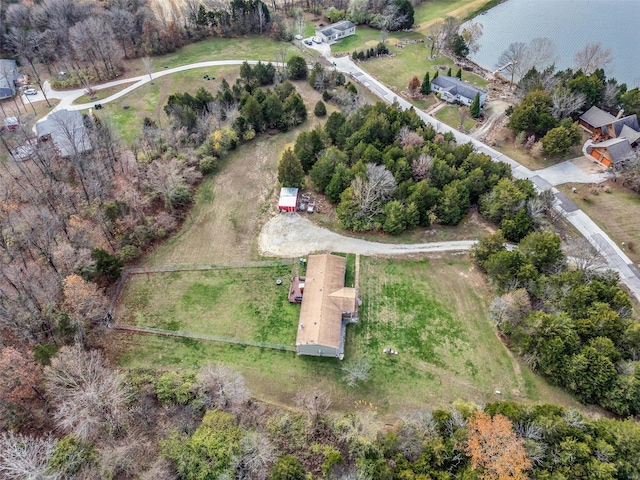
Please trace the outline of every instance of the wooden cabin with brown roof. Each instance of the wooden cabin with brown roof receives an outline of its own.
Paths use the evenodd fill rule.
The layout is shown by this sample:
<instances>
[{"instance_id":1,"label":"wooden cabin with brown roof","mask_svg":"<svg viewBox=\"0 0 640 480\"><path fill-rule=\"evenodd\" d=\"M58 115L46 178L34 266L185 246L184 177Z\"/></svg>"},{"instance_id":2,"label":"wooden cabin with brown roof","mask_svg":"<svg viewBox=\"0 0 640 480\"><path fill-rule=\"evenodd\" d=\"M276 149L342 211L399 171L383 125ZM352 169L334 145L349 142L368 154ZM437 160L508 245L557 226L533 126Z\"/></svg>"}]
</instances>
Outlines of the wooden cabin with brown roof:
<instances>
[{"instance_id":1,"label":"wooden cabin with brown roof","mask_svg":"<svg viewBox=\"0 0 640 480\"><path fill-rule=\"evenodd\" d=\"M622 110L617 117L605 111L593 106L579 118L579 124L591 134L593 143L586 146L586 151L591 157L609 167L630 158L632 149L640 143L640 125L635 114L621 118Z\"/></svg>"},{"instance_id":2,"label":"wooden cabin with brown roof","mask_svg":"<svg viewBox=\"0 0 640 480\"><path fill-rule=\"evenodd\" d=\"M358 304L357 289L344 286L346 267L346 258L330 254L309 255L304 284L296 343L296 350L299 355L307 355L343 358L346 327L348 323L357 322L357 310Z\"/></svg>"}]
</instances>

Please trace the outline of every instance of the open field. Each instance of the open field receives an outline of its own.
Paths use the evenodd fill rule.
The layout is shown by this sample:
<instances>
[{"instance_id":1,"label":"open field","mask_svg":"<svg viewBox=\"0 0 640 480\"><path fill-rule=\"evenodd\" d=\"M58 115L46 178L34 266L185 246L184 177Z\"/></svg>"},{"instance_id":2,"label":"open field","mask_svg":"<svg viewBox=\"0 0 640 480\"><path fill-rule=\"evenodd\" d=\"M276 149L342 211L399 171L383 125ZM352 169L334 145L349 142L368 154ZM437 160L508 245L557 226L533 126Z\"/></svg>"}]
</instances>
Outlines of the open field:
<instances>
[{"instance_id":1,"label":"open field","mask_svg":"<svg viewBox=\"0 0 640 480\"><path fill-rule=\"evenodd\" d=\"M187 45L172 53L160 56L152 57L153 70L156 71L165 68L171 68L192 63L214 60L231 60L235 59L252 60L259 60L276 62L281 57L280 53L283 49L288 54L296 53L303 54L304 50L300 50L290 43L274 41L266 35L262 36L257 35L232 38L211 38ZM141 59L133 59L125 61L126 76L134 76L146 74Z\"/></svg>"},{"instance_id":2,"label":"open field","mask_svg":"<svg viewBox=\"0 0 640 480\"><path fill-rule=\"evenodd\" d=\"M451 16L463 21L488 4L490 0L429 0L415 7L414 20L414 28L422 34L426 34L432 25L446 16Z\"/></svg>"},{"instance_id":3,"label":"open field","mask_svg":"<svg viewBox=\"0 0 640 480\"><path fill-rule=\"evenodd\" d=\"M572 184L565 184L557 187L573 201L620 246L624 241L626 245L624 251L634 263L640 264L640 221L640 195L623 187L616 182L609 181L598 185ZM574 187L578 190L575 194L571 191Z\"/></svg>"},{"instance_id":4,"label":"open field","mask_svg":"<svg viewBox=\"0 0 640 480\"><path fill-rule=\"evenodd\" d=\"M437 119L454 128L459 128L461 123L461 117L462 119L462 125L464 129L468 131L475 126L475 122L473 118L471 118L468 107L450 106L446 106L437 112L435 116Z\"/></svg>"},{"instance_id":5,"label":"open field","mask_svg":"<svg viewBox=\"0 0 640 480\"><path fill-rule=\"evenodd\" d=\"M330 391L338 408L348 410L359 400L371 402L381 410L393 412L420 405L443 406L457 398L480 401L502 398L535 401L552 401L573 406L578 406L569 396L547 384L513 359L497 337L493 326L486 315L489 290L482 274L475 269L466 255L452 256L436 259L400 260L361 258L360 284L363 301L359 324L348 327L345 361L364 357L372 364L372 379L359 387L351 388L342 382L341 364L338 360L295 356L291 353L251 347L126 333L109 332L108 342L119 345L119 362L126 367L158 368L181 366L200 366L209 361L229 364L241 370L256 397L289 405L297 390L317 385ZM212 275L176 275L166 287L152 279L139 278L127 298L127 302L137 301L146 313L152 309L164 317L165 311L177 315L176 304L185 316L187 307L198 310L183 321L192 323L205 322L198 328L211 328L204 311L222 309L215 322L230 318L219 327L247 336L254 335L273 321L277 323L276 333L270 339L295 339L295 320L288 335L282 328L285 322L263 313L256 316L250 325L234 325L233 319L255 306L253 297L247 300L248 306L227 296L244 288L235 277L221 277L218 272ZM282 289L280 300L269 293L262 304L255 298L263 311L276 312L275 306L285 302L286 289ZM269 271L265 270L265 276L257 290L273 288ZM400 351L398 356L387 356L381 352L386 346ZM153 302L164 302L163 297L170 299L170 305L161 304L151 307ZM141 294L146 288L151 298Z\"/></svg>"},{"instance_id":6,"label":"open field","mask_svg":"<svg viewBox=\"0 0 640 480\"><path fill-rule=\"evenodd\" d=\"M299 314L299 306L290 304L287 299L288 280L292 275L292 265L247 268L224 268L205 271L188 271L134 275L129 278L116 315L117 322L121 324L213 335L223 337L293 346L295 342L296 327ZM276 285L276 279L282 279L283 285Z\"/></svg>"},{"instance_id":7,"label":"open field","mask_svg":"<svg viewBox=\"0 0 640 480\"><path fill-rule=\"evenodd\" d=\"M362 50L366 48L376 47L378 43L383 40L383 33L379 30L363 25L358 25L355 34L341 40L331 45L331 49L332 53L340 53L342 52L351 53L355 50ZM421 39L422 35L412 32L388 32L386 40L387 44L393 44L400 43L402 39Z\"/></svg>"}]
</instances>

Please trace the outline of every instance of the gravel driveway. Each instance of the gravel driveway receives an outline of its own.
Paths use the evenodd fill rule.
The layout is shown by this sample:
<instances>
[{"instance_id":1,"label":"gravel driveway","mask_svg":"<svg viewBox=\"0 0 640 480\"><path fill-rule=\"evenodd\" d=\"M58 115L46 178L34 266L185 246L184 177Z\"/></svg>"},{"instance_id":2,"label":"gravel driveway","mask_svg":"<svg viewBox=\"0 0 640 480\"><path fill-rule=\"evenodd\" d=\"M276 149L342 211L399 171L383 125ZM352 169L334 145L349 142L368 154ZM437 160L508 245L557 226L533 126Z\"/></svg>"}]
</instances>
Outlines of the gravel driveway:
<instances>
[{"instance_id":1,"label":"gravel driveway","mask_svg":"<svg viewBox=\"0 0 640 480\"><path fill-rule=\"evenodd\" d=\"M467 250L477 242L475 240L439 242L416 244L390 244L366 241L341 235L313 224L306 219L295 213L283 213L275 216L264 225L259 236L259 247L260 253L267 256L286 257L303 256L313 252L320 252L324 251L350 253L369 255L400 255L430 252L461 251Z\"/></svg>"}]
</instances>

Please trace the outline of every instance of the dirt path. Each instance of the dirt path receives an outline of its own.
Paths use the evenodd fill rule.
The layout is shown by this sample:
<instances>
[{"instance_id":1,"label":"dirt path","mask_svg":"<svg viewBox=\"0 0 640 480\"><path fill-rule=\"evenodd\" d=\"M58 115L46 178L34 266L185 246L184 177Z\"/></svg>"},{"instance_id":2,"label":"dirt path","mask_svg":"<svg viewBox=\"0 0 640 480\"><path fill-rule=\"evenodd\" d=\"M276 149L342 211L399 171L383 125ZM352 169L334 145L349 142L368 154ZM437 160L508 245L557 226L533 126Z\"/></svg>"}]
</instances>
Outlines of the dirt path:
<instances>
[{"instance_id":1,"label":"dirt path","mask_svg":"<svg viewBox=\"0 0 640 480\"><path fill-rule=\"evenodd\" d=\"M267 256L285 257L302 256L310 253L323 251L349 253L368 255L403 255L407 254L467 250L477 242L475 240L438 242L415 244L388 244L367 241L340 235L329 230L315 225L297 214L278 214L269 220L263 227L258 240L260 253Z\"/></svg>"},{"instance_id":2,"label":"dirt path","mask_svg":"<svg viewBox=\"0 0 640 480\"><path fill-rule=\"evenodd\" d=\"M499 100L493 100L485 103L485 113L486 119L482 125L476 130L471 132L470 136L477 139L481 139L485 134L489 132L495 123L497 121L503 116L507 108L510 104L507 102Z\"/></svg>"}]
</instances>

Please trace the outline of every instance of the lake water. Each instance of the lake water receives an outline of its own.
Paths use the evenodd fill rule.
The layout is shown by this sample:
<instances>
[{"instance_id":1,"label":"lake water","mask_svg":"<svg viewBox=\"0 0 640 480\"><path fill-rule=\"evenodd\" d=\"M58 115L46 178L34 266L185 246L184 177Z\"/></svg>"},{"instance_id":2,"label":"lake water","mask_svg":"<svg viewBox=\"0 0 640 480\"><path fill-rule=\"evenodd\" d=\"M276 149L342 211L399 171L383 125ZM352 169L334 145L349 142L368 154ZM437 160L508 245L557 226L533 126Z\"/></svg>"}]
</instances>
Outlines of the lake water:
<instances>
[{"instance_id":1,"label":"lake water","mask_svg":"<svg viewBox=\"0 0 640 480\"><path fill-rule=\"evenodd\" d=\"M555 67L562 69L573 67L575 53L589 43L601 42L603 47L611 49L613 53L613 61L605 70L607 76L616 78L619 83L627 83L629 88L640 86L640 0L508 0L472 20L483 24L483 33L480 43L480 50L470 57L481 66L490 70L494 70L499 57L509 44L516 42L528 44L534 37L548 37L556 44L558 57Z\"/></svg>"}]
</instances>

